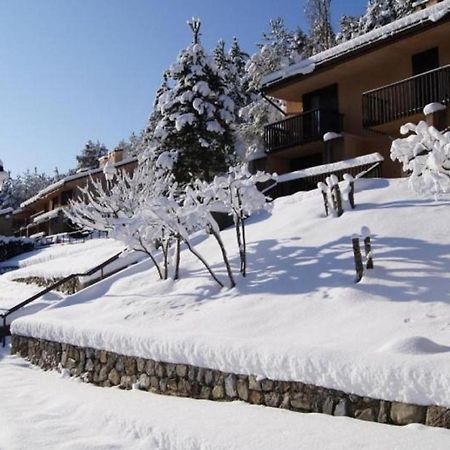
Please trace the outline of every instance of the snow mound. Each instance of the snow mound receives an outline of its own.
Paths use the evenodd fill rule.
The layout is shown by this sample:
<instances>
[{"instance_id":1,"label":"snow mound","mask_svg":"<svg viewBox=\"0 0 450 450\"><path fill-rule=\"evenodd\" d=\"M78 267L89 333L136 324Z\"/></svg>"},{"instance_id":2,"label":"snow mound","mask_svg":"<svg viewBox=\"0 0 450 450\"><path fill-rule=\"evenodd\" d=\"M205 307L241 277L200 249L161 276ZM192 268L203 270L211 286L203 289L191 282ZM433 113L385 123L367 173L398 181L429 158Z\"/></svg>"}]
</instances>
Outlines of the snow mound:
<instances>
[{"instance_id":1,"label":"snow mound","mask_svg":"<svg viewBox=\"0 0 450 450\"><path fill-rule=\"evenodd\" d=\"M380 348L380 352L393 353L409 355L419 355L434 354L450 352L450 347L439 344L430 339L420 336L414 336L395 340L386 344Z\"/></svg>"},{"instance_id":2,"label":"snow mound","mask_svg":"<svg viewBox=\"0 0 450 450\"><path fill-rule=\"evenodd\" d=\"M446 110L446 106L440 103L439 103L433 102L435 103L430 103L425 106L423 110L424 115L427 115L432 114L439 111Z\"/></svg>"}]
</instances>

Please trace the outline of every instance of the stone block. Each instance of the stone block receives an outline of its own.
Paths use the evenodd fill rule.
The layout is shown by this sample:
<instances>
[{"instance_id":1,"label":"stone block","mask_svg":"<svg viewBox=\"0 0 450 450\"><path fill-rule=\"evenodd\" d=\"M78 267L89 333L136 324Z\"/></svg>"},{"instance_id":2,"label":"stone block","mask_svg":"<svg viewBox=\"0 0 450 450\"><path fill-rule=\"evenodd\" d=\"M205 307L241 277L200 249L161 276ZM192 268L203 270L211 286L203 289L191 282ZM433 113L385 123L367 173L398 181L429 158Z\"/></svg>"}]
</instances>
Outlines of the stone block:
<instances>
[{"instance_id":1,"label":"stone block","mask_svg":"<svg viewBox=\"0 0 450 450\"><path fill-rule=\"evenodd\" d=\"M334 401L332 397L331 396L327 396L329 397L326 397L322 405L322 411L324 414L333 415L334 409Z\"/></svg>"},{"instance_id":2,"label":"stone block","mask_svg":"<svg viewBox=\"0 0 450 450\"><path fill-rule=\"evenodd\" d=\"M110 383L114 386L116 386L120 384L120 376L118 372L114 367L109 373L108 375L108 379Z\"/></svg>"},{"instance_id":3,"label":"stone block","mask_svg":"<svg viewBox=\"0 0 450 450\"><path fill-rule=\"evenodd\" d=\"M264 392L268 392L272 391L274 387L274 383L273 381L268 379L265 379L261 381L261 387Z\"/></svg>"},{"instance_id":4,"label":"stone block","mask_svg":"<svg viewBox=\"0 0 450 450\"><path fill-rule=\"evenodd\" d=\"M450 409L444 407L436 406L429 406L427 409L426 420L425 424L429 426L440 427L450 429Z\"/></svg>"},{"instance_id":5,"label":"stone block","mask_svg":"<svg viewBox=\"0 0 450 450\"><path fill-rule=\"evenodd\" d=\"M214 375L212 370L205 370L204 381L206 385L211 386L213 385L214 381Z\"/></svg>"},{"instance_id":6,"label":"stone block","mask_svg":"<svg viewBox=\"0 0 450 450\"><path fill-rule=\"evenodd\" d=\"M209 399L211 396L212 389L210 387L206 386L202 386L200 392L199 397L202 399Z\"/></svg>"},{"instance_id":7,"label":"stone block","mask_svg":"<svg viewBox=\"0 0 450 450\"><path fill-rule=\"evenodd\" d=\"M252 375L251 374L248 378L249 388L251 390L262 391L261 382L256 379L256 376Z\"/></svg>"},{"instance_id":8,"label":"stone block","mask_svg":"<svg viewBox=\"0 0 450 450\"><path fill-rule=\"evenodd\" d=\"M185 378L187 375L188 369L187 371L187 366L183 364L177 364L176 367L176 375L181 378Z\"/></svg>"},{"instance_id":9,"label":"stone block","mask_svg":"<svg viewBox=\"0 0 450 450\"><path fill-rule=\"evenodd\" d=\"M226 396L230 398L236 398L237 396L237 380L235 375L231 374L230 374L226 376L224 381L225 389Z\"/></svg>"},{"instance_id":10,"label":"stone block","mask_svg":"<svg viewBox=\"0 0 450 450\"><path fill-rule=\"evenodd\" d=\"M269 392L264 394L264 404L270 407L278 407L280 406L282 401L282 395L276 392Z\"/></svg>"},{"instance_id":11,"label":"stone block","mask_svg":"<svg viewBox=\"0 0 450 450\"><path fill-rule=\"evenodd\" d=\"M334 416L348 416L349 414L349 402L347 398L343 398L338 401L334 411Z\"/></svg>"},{"instance_id":12,"label":"stone block","mask_svg":"<svg viewBox=\"0 0 450 450\"><path fill-rule=\"evenodd\" d=\"M377 419L377 422L382 423L389 423L390 413L390 402L381 400Z\"/></svg>"},{"instance_id":13,"label":"stone block","mask_svg":"<svg viewBox=\"0 0 450 450\"><path fill-rule=\"evenodd\" d=\"M243 400L244 401L248 401L249 393L248 385L247 380L238 380L237 383L237 392L239 399Z\"/></svg>"},{"instance_id":14,"label":"stone block","mask_svg":"<svg viewBox=\"0 0 450 450\"><path fill-rule=\"evenodd\" d=\"M139 383L139 388L143 390L148 390L150 386L150 377L145 373L141 373L140 377L139 375L139 380L138 385Z\"/></svg>"},{"instance_id":15,"label":"stone block","mask_svg":"<svg viewBox=\"0 0 450 450\"><path fill-rule=\"evenodd\" d=\"M291 396L291 406L292 408L308 412L312 410L312 399L307 395L309 394L300 393L296 393L292 395Z\"/></svg>"},{"instance_id":16,"label":"stone block","mask_svg":"<svg viewBox=\"0 0 450 450\"><path fill-rule=\"evenodd\" d=\"M371 408L365 408L367 409L360 410L356 410L355 413L355 418L362 420L373 422L375 422L377 418L376 412Z\"/></svg>"},{"instance_id":17,"label":"stone block","mask_svg":"<svg viewBox=\"0 0 450 450\"><path fill-rule=\"evenodd\" d=\"M257 405L262 405L264 402L264 396L262 392L260 391L250 390L249 393L249 397L248 399L249 403Z\"/></svg>"},{"instance_id":18,"label":"stone block","mask_svg":"<svg viewBox=\"0 0 450 450\"><path fill-rule=\"evenodd\" d=\"M145 370L146 374L150 376L155 375L155 362L152 360L147 360L145 364Z\"/></svg>"},{"instance_id":19,"label":"stone block","mask_svg":"<svg viewBox=\"0 0 450 450\"><path fill-rule=\"evenodd\" d=\"M220 400L224 398L225 394L224 387L221 385L215 385L212 390L212 398L215 400Z\"/></svg>"},{"instance_id":20,"label":"stone block","mask_svg":"<svg viewBox=\"0 0 450 450\"><path fill-rule=\"evenodd\" d=\"M390 414L390 417L393 423L399 425L406 425L412 423L424 423L426 416L426 407L410 404L392 402Z\"/></svg>"}]
</instances>

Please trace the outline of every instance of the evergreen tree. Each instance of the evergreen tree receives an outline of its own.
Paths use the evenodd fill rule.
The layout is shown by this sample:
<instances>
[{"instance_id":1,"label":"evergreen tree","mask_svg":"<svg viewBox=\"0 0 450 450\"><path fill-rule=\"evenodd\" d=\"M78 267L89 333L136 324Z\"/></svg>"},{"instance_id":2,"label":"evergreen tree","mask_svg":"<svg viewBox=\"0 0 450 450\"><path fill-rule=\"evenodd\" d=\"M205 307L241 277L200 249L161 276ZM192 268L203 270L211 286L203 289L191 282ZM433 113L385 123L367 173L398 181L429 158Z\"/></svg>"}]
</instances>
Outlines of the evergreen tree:
<instances>
[{"instance_id":1,"label":"evergreen tree","mask_svg":"<svg viewBox=\"0 0 450 450\"><path fill-rule=\"evenodd\" d=\"M338 44L349 40L356 37L360 34L360 20L358 17L350 16L345 16L345 15L341 17L339 25L339 31L336 37L336 41Z\"/></svg>"},{"instance_id":2,"label":"evergreen tree","mask_svg":"<svg viewBox=\"0 0 450 450\"><path fill-rule=\"evenodd\" d=\"M367 7L366 13L362 16L361 21L360 27L362 33L366 33L374 29L385 25L397 19L397 15L396 0L370 0Z\"/></svg>"},{"instance_id":3,"label":"evergreen tree","mask_svg":"<svg viewBox=\"0 0 450 450\"><path fill-rule=\"evenodd\" d=\"M98 141L95 144L93 141L89 140L86 144L80 155L77 155L76 158L78 164L76 169L97 168L99 165L99 158L106 155L108 152L106 146Z\"/></svg>"},{"instance_id":4,"label":"evergreen tree","mask_svg":"<svg viewBox=\"0 0 450 450\"><path fill-rule=\"evenodd\" d=\"M245 159L251 158L260 153L264 148L264 125L282 119L282 114L260 94L264 75L300 61L306 44L305 34L299 29L293 32L286 29L282 18L278 18L270 21L270 31L263 33L261 42L257 44L259 51L252 55L246 66L246 73L244 79L244 83L247 89L246 93L251 101L240 112L241 122L238 126L238 145L240 155ZM276 100L272 99L274 103L280 103Z\"/></svg>"},{"instance_id":5,"label":"evergreen tree","mask_svg":"<svg viewBox=\"0 0 450 450\"><path fill-rule=\"evenodd\" d=\"M335 43L335 35L331 23L331 0L308 0L306 6L305 12L309 22L308 51L309 54L315 54L332 47Z\"/></svg>"},{"instance_id":6,"label":"evergreen tree","mask_svg":"<svg viewBox=\"0 0 450 450\"><path fill-rule=\"evenodd\" d=\"M213 57L207 55L199 40L200 22L197 18L188 22L194 34L193 43L181 51L176 62L168 70L162 86L157 95L157 102L153 119L156 124L152 130L153 124L149 124L149 140L157 145L160 152L176 152L178 157L174 167L175 176L179 182L185 183L196 177L210 181L216 174L226 171L234 155L232 125L235 119L233 101L229 95L231 90Z\"/></svg>"}]
</instances>

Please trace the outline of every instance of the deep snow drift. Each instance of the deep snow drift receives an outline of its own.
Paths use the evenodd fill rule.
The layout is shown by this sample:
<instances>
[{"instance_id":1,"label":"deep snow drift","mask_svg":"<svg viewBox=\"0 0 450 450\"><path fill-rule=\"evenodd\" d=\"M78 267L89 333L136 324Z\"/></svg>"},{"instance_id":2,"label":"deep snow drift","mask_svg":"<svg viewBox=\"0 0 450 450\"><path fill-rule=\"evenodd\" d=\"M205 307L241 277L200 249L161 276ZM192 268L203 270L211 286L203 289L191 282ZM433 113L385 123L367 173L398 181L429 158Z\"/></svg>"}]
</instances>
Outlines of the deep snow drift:
<instances>
[{"instance_id":1,"label":"deep snow drift","mask_svg":"<svg viewBox=\"0 0 450 450\"><path fill-rule=\"evenodd\" d=\"M300 193L276 201L272 217L265 214L250 219L248 223L249 256L249 275L233 290L219 290L200 265L187 254L182 254L182 280L161 282L148 262L142 262L35 315L16 320L12 327L13 333L102 349L169 362L185 363L232 372L284 380L295 380L377 398L423 404L450 405L450 200L436 201L420 198L408 188L407 180L358 180L356 198L357 208L338 218L324 216L320 192ZM367 225L373 232L375 269L367 273L360 284L355 284L351 237ZM221 267L219 251L212 239L205 239L196 247L219 271ZM223 237L232 257L233 267L238 268L238 257L233 230L226 230Z\"/></svg>"},{"instance_id":2,"label":"deep snow drift","mask_svg":"<svg viewBox=\"0 0 450 450\"><path fill-rule=\"evenodd\" d=\"M240 402L222 403L162 396L138 391L127 392L116 389L97 388L74 379L65 379L56 372L43 372L17 357L3 355L0 347L0 402L2 406L0 434L0 448L11 450L42 450L52 448L78 450L93 449L199 450L241 449L246 450L303 449L308 450L361 448L383 450L389 448L412 450L426 449L446 450L450 441L450 431L418 425L399 427L359 421L343 417L333 417L317 414L304 414L245 404Z\"/></svg>"}]
</instances>

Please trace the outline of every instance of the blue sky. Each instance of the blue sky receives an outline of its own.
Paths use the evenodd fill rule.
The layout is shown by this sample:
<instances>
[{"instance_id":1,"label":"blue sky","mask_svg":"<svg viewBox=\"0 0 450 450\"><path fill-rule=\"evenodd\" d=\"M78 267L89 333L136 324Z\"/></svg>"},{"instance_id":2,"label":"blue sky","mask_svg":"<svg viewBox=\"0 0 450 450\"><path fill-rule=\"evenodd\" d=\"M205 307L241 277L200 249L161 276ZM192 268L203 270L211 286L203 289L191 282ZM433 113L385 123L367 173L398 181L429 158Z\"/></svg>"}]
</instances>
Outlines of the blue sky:
<instances>
[{"instance_id":1,"label":"blue sky","mask_svg":"<svg viewBox=\"0 0 450 450\"><path fill-rule=\"evenodd\" d=\"M210 50L221 36L228 42L236 35L246 51L251 52L271 18L282 16L290 29L298 25L307 29L303 12L304 0L164 0L0 0L0 156L6 168L16 174L29 168L52 173L56 165L62 172L75 165L75 156L89 139L103 141L110 149L133 131L138 131L144 127L153 105L154 94L160 83L161 74L175 59L179 50L187 45L192 39L185 20L193 16L202 18L202 43ZM361 14L367 0L334 0L333 19L336 23L341 14Z\"/></svg>"}]
</instances>

